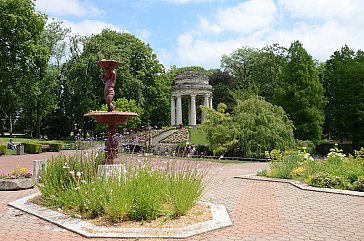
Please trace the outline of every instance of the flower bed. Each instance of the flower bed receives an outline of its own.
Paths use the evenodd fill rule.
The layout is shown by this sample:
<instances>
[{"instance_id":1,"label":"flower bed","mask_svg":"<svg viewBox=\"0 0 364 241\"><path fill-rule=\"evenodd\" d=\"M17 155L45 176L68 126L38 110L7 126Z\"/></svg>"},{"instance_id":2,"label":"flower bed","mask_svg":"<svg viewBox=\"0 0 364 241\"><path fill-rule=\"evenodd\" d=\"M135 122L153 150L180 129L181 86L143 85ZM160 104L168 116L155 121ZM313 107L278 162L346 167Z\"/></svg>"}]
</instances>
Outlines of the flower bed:
<instances>
[{"instance_id":1,"label":"flower bed","mask_svg":"<svg viewBox=\"0 0 364 241\"><path fill-rule=\"evenodd\" d=\"M115 222L119 222L127 220L152 220L159 217L174 218L184 215L199 199L203 192L205 184L204 178L208 171L200 166L194 165L188 162L169 160L151 160L131 159L124 162L125 167L122 174L114 174L103 176L98 176L97 169L99 161L93 155L89 155L80 161L78 156L68 157L60 157L47 163L47 168L42 171L41 178L42 184L38 185L41 193L40 201L45 206L62 210L67 213L87 218L98 217L104 217Z\"/></svg>"},{"instance_id":2,"label":"flower bed","mask_svg":"<svg viewBox=\"0 0 364 241\"><path fill-rule=\"evenodd\" d=\"M335 146L330 152L325 159L314 160L309 153L303 152L296 152L286 153L282 155L273 155L277 158L271 161L270 165L270 169L257 174L269 177L298 180L315 187L330 188L359 191L364 191L364 147L360 151L356 151L356 156L347 156Z\"/></svg>"}]
</instances>

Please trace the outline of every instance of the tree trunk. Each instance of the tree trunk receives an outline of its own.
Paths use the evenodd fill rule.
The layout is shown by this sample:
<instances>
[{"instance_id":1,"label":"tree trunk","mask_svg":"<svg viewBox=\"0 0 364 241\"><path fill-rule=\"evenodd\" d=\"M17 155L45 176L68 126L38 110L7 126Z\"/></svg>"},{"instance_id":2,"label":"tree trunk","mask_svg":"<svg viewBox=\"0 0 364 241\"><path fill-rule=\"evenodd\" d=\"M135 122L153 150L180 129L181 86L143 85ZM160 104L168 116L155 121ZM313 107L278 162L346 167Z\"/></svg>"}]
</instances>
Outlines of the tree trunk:
<instances>
[{"instance_id":1,"label":"tree trunk","mask_svg":"<svg viewBox=\"0 0 364 241\"><path fill-rule=\"evenodd\" d=\"M37 105L36 112L36 131L35 136L36 138L40 138L41 134L41 128L42 116L42 112L41 108L38 103Z\"/></svg>"},{"instance_id":2,"label":"tree trunk","mask_svg":"<svg viewBox=\"0 0 364 241\"><path fill-rule=\"evenodd\" d=\"M12 137L13 133L13 121L11 113L9 116L10 129L9 132L10 133L10 137Z\"/></svg>"}]
</instances>

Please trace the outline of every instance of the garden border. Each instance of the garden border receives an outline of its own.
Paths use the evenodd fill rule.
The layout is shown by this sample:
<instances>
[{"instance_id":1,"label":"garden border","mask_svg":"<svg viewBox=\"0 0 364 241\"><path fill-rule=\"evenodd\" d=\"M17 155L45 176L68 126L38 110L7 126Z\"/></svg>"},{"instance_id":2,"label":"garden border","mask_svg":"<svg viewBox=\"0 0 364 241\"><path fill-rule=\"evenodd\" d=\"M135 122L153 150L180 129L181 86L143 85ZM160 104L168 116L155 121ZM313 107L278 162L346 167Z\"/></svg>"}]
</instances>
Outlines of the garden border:
<instances>
[{"instance_id":1,"label":"garden border","mask_svg":"<svg viewBox=\"0 0 364 241\"><path fill-rule=\"evenodd\" d=\"M234 176L234 178L244 179L248 180L263 181L273 182L286 183L290 184L302 190L308 191L321 192L336 194L346 195L353 196L364 197L364 192L355 191L325 188L321 188L309 186L310 185L295 180L287 179L270 178L253 175L248 175Z\"/></svg>"},{"instance_id":2,"label":"garden border","mask_svg":"<svg viewBox=\"0 0 364 241\"><path fill-rule=\"evenodd\" d=\"M206 232L232 225L230 218L226 209L224 206L203 202L201 202L209 205L211 209L212 219L207 221L194 224L179 228L114 228L100 227L77 218L73 218L66 215L39 205L30 202L28 201L41 194L37 193L19 199L9 203L8 205L38 217L61 227L79 234L88 238L166 238L185 238Z\"/></svg>"}]
</instances>

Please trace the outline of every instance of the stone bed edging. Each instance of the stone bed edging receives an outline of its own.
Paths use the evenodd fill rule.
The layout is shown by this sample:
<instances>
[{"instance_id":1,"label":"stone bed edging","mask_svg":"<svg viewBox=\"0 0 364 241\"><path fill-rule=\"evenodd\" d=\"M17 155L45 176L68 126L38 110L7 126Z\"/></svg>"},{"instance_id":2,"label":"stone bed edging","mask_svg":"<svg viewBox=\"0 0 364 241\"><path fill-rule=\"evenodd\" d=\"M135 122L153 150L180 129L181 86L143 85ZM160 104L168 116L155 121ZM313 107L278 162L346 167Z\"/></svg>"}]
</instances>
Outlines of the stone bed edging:
<instances>
[{"instance_id":1,"label":"stone bed edging","mask_svg":"<svg viewBox=\"0 0 364 241\"><path fill-rule=\"evenodd\" d=\"M292 185L302 190L318 192L322 192L335 194L348 195L353 196L364 197L364 192L355 191L325 188L314 187L310 186L309 185L295 180L287 179L270 178L266 177L257 176L253 174L249 175L234 176L234 178L250 180L261 181L276 182L283 183L287 183Z\"/></svg>"},{"instance_id":2,"label":"stone bed edging","mask_svg":"<svg viewBox=\"0 0 364 241\"><path fill-rule=\"evenodd\" d=\"M33 203L28 201L41 194L37 193L19 199L9 203L8 205L28 213L66 229L74 232L88 238L153 238L185 238L206 232L232 225L230 218L226 209L224 206L203 202L201 202L209 205L211 209L212 219L204 222L201 222L183 227L177 228L113 228L97 226L77 218L70 217L66 215L39 205Z\"/></svg>"}]
</instances>

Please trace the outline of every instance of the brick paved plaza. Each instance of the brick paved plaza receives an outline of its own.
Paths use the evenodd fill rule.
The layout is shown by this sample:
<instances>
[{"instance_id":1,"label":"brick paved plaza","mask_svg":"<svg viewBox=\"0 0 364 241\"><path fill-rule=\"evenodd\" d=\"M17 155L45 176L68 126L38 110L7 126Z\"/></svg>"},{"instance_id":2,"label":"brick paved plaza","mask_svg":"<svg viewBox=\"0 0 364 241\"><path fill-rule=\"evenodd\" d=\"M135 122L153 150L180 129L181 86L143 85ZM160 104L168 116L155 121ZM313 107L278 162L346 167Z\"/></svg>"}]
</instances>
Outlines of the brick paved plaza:
<instances>
[{"instance_id":1,"label":"brick paved plaza","mask_svg":"<svg viewBox=\"0 0 364 241\"><path fill-rule=\"evenodd\" d=\"M233 225L229 227L189 238L184 240L214 240L218 241L231 240L275 240L280 241L287 240L340 240L357 241L364 240L364 197L360 197L345 195L301 190L287 183L266 182L253 180L248 180L233 178L238 175L252 174L268 165L265 163L243 163L239 164L223 164L223 169L212 181L203 199L210 202L225 205L230 215ZM7 206L9 202L36 192L36 188L22 191L0 191L0 240L18 241L83 240L123 240L121 239L88 239L23 212ZM36 155L25 155L10 158L21 158L23 164L30 165L34 159L43 159ZM0 172L11 167L6 156L1 156L0 161Z\"/></svg>"}]
</instances>

